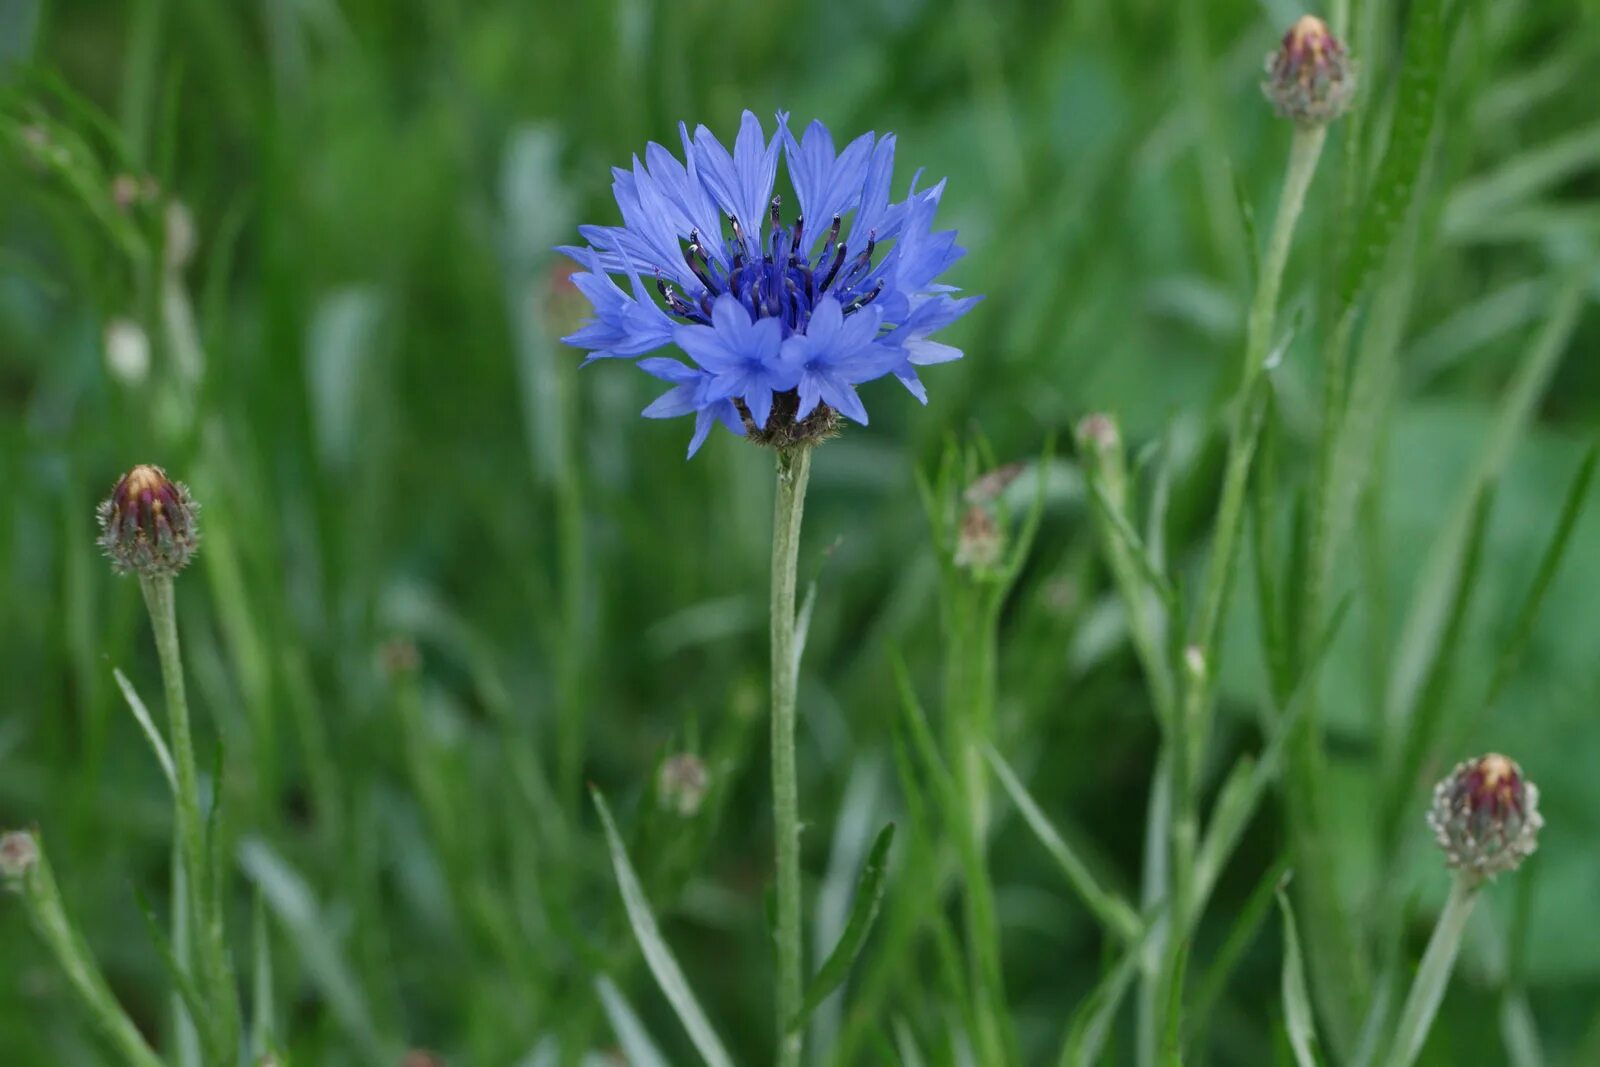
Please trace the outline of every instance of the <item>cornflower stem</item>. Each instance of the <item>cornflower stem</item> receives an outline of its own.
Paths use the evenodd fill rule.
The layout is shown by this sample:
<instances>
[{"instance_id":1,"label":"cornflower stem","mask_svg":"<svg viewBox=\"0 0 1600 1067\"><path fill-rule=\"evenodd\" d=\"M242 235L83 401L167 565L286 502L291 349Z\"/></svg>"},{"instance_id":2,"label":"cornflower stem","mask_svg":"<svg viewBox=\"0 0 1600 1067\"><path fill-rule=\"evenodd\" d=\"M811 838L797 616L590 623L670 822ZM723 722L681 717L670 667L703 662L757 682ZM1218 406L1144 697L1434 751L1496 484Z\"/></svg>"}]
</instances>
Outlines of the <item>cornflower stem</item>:
<instances>
[{"instance_id":1,"label":"cornflower stem","mask_svg":"<svg viewBox=\"0 0 1600 1067\"><path fill-rule=\"evenodd\" d=\"M1281 284L1294 232L1325 141L1326 129L1295 127L1277 213L1263 260L1247 322L1246 345L1230 437L1229 452L1211 552L1193 632L1193 642L1205 655L1208 662L1214 662L1215 642L1226 598L1244 512L1245 494L1258 437L1256 383L1268 360Z\"/></svg>"},{"instance_id":2,"label":"cornflower stem","mask_svg":"<svg viewBox=\"0 0 1600 1067\"><path fill-rule=\"evenodd\" d=\"M797 446L778 450L771 579L771 723L772 779L776 844L777 950L777 1064L781 1067L799 1067L804 1029L790 1026L802 1008L803 982L802 884L800 864L800 828L796 756L796 697L798 669L796 650L796 571L805 495L811 464L811 447Z\"/></svg>"},{"instance_id":3,"label":"cornflower stem","mask_svg":"<svg viewBox=\"0 0 1600 1067\"><path fill-rule=\"evenodd\" d=\"M213 1032L220 1047L237 1047L239 1030L238 1007L226 952L221 917L216 906L218 895L213 892L206 829L199 796L199 781L176 623L174 583L170 576L140 576L140 583L154 632L168 712L170 738L177 783L176 802L176 846L182 858L189 905L185 913L199 965L201 985L211 1003Z\"/></svg>"},{"instance_id":4,"label":"cornflower stem","mask_svg":"<svg viewBox=\"0 0 1600 1067\"><path fill-rule=\"evenodd\" d=\"M977 1050L983 1063L997 1065L1016 1061L1004 1025L1006 1009L998 916L987 866L987 837L989 817L988 766L982 750L993 738L993 712L995 700L998 614L1002 590L986 581L957 581L948 598L946 622L946 702L952 764L956 767L961 810L951 815L961 823L956 829L965 886L963 897L964 924L975 1011Z\"/></svg>"},{"instance_id":5,"label":"cornflower stem","mask_svg":"<svg viewBox=\"0 0 1600 1067\"><path fill-rule=\"evenodd\" d=\"M41 850L38 860L20 879L20 894L32 925L53 956L104 1037L128 1067L165 1067L116 999L86 944L65 910L56 881L47 860Z\"/></svg>"},{"instance_id":6,"label":"cornflower stem","mask_svg":"<svg viewBox=\"0 0 1600 1067\"><path fill-rule=\"evenodd\" d=\"M1419 1054L1430 1029L1450 978L1456 956L1482 882L1472 875L1458 875L1435 927L1401 1013L1394 1040L1386 1062L1389 1067L1411 1067Z\"/></svg>"}]
</instances>

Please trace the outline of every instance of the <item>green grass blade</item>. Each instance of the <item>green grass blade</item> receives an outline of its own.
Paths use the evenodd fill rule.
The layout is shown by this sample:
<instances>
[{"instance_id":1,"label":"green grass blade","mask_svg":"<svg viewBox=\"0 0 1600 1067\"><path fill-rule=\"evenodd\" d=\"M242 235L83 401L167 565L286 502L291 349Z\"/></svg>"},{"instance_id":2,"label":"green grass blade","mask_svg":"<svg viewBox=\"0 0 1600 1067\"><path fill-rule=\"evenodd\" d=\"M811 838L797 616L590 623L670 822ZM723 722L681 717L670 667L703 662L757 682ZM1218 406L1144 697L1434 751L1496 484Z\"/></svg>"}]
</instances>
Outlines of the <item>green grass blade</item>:
<instances>
[{"instance_id":1,"label":"green grass blade","mask_svg":"<svg viewBox=\"0 0 1600 1067\"><path fill-rule=\"evenodd\" d=\"M894 823L884 826L875 840L857 884L855 899L848 921L839 941L808 987L800 1011L789 1023L791 1032L803 1028L816 1008L843 983L865 943L879 912L886 887L888 856L895 832Z\"/></svg>"},{"instance_id":2,"label":"green grass blade","mask_svg":"<svg viewBox=\"0 0 1600 1067\"><path fill-rule=\"evenodd\" d=\"M113 676L124 698L152 748L173 794L177 792L176 774L172 756L148 709L131 683L120 669L113 668Z\"/></svg>"},{"instance_id":3,"label":"green grass blade","mask_svg":"<svg viewBox=\"0 0 1600 1067\"><path fill-rule=\"evenodd\" d=\"M1310 1001L1301 949L1293 909L1281 882L1276 893L1283 918L1284 953L1281 987L1286 1026L1290 1043L1299 1067L1318 1067L1318 1060L1314 1051L1316 1043L1313 1011Z\"/></svg>"},{"instance_id":4,"label":"green grass blade","mask_svg":"<svg viewBox=\"0 0 1600 1067\"><path fill-rule=\"evenodd\" d=\"M1114 893L1100 886L1087 865L1060 834L1034 800L1004 758L991 746L986 746L985 754L995 774L1040 842L1060 866L1069 883L1090 910L1112 935L1126 942L1138 938L1142 931L1142 924L1133 907Z\"/></svg>"},{"instance_id":5,"label":"green grass blade","mask_svg":"<svg viewBox=\"0 0 1600 1067\"><path fill-rule=\"evenodd\" d=\"M614 869L630 923L651 971L702 1058L711 1067L732 1067L732 1061L697 1001L674 955L662 936L642 886L632 866L611 814L599 790L591 786L591 793L605 831Z\"/></svg>"},{"instance_id":6,"label":"green grass blade","mask_svg":"<svg viewBox=\"0 0 1600 1067\"><path fill-rule=\"evenodd\" d=\"M630 1067L668 1067L668 1062L656 1046L624 995L609 977L603 974L596 977L595 987L620 1048Z\"/></svg>"},{"instance_id":7,"label":"green grass blade","mask_svg":"<svg viewBox=\"0 0 1600 1067\"><path fill-rule=\"evenodd\" d=\"M239 846L239 864L293 940L299 961L313 983L322 993L335 1020L364 1058L375 1067L388 1067L399 1060L403 1051L379 1035L364 994L338 948L340 941L318 906L305 879L262 840L247 840Z\"/></svg>"},{"instance_id":8,"label":"green grass blade","mask_svg":"<svg viewBox=\"0 0 1600 1067\"><path fill-rule=\"evenodd\" d=\"M1379 266L1409 210L1433 130L1443 69L1447 58L1446 0L1420 0L1411 7L1407 24L1405 54L1401 68L1388 144L1370 191L1364 199L1364 207L1342 274L1338 300L1343 314L1355 305L1372 274Z\"/></svg>"}]
</instances>

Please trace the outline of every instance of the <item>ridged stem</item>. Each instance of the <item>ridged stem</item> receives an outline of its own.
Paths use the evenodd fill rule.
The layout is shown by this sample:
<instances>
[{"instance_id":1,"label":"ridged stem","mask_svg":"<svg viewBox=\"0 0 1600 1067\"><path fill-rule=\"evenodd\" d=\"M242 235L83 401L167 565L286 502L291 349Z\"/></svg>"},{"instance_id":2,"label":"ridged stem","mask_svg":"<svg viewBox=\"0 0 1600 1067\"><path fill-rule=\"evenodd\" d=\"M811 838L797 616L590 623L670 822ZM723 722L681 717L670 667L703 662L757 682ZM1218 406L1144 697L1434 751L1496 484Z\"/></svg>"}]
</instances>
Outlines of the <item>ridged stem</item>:
<instances>
[{"instance_id":1,"label":"ridged stem","mask_svg":"<svg viewBox=\"0 0 1600 1067\"><path fill-rule=\"evenodd\" d=\"M798 667L795 638L797 561L805 493L810 471L811 447L801 446L778 450L771 575L771 731L772 779L776 844L777 948L777 1064L781 1067L799 1067L804 1029L790 1026L801 1010L803 991L802 883L800 865L800 828L796 755L796 698Z\"/></svg>"},{"instance_id":2,"label":"ridged stem","mask_svg":"<svg viewBox=\"0 0 1600 1067\"><path fill-rule=\"evenodd\" d=\"M168 713L170 739L177 782L176 805L176 843L185 867L189 906L187 914L202 983L215 1017L207 1022L223 1047L236 1047L239 1033L238 1007L211 875L205 824L199 793L199 781L176 622L174 583L170 576L140 576L140 583L154 632Z\"/></svg>"},{"instance_id":3,"label":"ridged stem","mask_svg":"<svg viewBox=\"0 0 1600 1067\"><path fill-rule=\"evenodd\" d=\"M116 999L81 935L71 922L66 912L48 861L41 852L36 863L19 878L20 893L32 925L50 951L102 1034L129 1067L165 1067Z\"/></svg>"},{"instance_id":4,"label":"ridged stem","mask_svg":"<svg viewBox=\"0 0 1600 1067\"><path fill-rule=\"evenodd\" d=\"M1481 883L1472 876L1457 876L1450 895L1435 927L1402 1011L1387 1063L1388 1067L1411 1067L1419 1054L1430 1029L1450 978L1456 956Z\"/></svg>"}]
</instances>

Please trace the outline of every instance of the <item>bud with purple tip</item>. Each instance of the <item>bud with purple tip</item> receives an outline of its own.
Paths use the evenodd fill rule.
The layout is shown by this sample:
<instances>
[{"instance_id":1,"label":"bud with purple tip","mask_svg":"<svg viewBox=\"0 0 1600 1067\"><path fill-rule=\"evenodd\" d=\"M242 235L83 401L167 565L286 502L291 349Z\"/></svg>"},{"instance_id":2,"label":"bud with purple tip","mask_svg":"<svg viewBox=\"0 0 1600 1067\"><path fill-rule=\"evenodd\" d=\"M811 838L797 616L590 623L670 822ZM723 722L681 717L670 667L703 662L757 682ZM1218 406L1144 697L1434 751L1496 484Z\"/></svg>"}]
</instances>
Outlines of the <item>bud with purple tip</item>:
<instances>
[{"instance_id":1,"label":"bud with purple tip","mask_svg":"<svg viewBox=\"0 0 1600 1067\"><path fill-rule=\"evenodd\" d=\"M1283 38L1280 47L1266 58L1267 77L1261 88L1280 116L1291 119L1303 127L1319 127L1331 122L1348 110L1356 89L1356 67L1342 43L1322 20L1306 14L1292 26Z\"/></svg>"},{"instance_id":2,"label":"bud with purple tip","mask_svg":"<svg viewBox=\"0 0 1600 1067\"><path fill-rule=\"evenodd\" d=\"M1523 777L1520 767L1513 760L1497 753L1462 762L1436 786L1428 821L1450 867L1481 878L1516 869L1536 849L1536 836L1544 821L1537 810L1538 788Z\"/></svg>"},{"instance_id":3,"label":"bud with purple tip","mask_svg":"<svg viewBox=\"0 0 1600 1067\"><path fill-rule=\"evenodd\" d=\"M183 484L171 481L160 467L139 464L118 481L109 498L100 505L98 516L103 532L98 542L118 573L136 573L143 577L171 577L185 568L198 547L197 507Z\"/></svg>"}]
</instances>

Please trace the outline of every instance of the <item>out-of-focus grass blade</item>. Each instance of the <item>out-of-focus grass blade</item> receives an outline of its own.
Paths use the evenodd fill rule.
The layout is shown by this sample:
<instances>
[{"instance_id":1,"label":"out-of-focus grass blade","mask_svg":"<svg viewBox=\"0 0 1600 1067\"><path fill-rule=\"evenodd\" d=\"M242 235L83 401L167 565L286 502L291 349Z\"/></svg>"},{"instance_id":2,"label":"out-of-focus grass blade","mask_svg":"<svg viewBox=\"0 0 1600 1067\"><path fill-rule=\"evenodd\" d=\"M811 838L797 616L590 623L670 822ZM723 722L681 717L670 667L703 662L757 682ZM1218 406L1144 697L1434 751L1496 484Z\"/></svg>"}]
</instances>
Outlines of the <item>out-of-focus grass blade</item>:
<instances>
[{"instance_id":1,"label":"out-of-focus grass blade","mask_svg":"<svg viewBox=\"0 0 1600 1067\"><path fill-rule=\"evenodd\" d=\"M1533 198L1570 177L1590 169L1600 160L1600 124L1594 124L1541 146L1518 152L1504 165L1486 175L1460 184L1451 195L1444 213L1444 229L1457 233L1469 230L1475 220L1496 216Z\"/></svg>"},{"instance_id":2,"label":"out-of-focus grass blade","mask_svg":"<svg viewBox=\"0 0 1600 1067\"><path fill-rule=\"evenodd\" d=\"M1366 283L1382 261L1411 204L1435 120L1442 72L1446 61L1446 0L1419 0L1411 6L1405 35L1406 45L1396 93L1396 104L1387 146L1362 212L1342 275L1339 292L1341 311L1346 312L1357 302Z\"/></svg>"},{"instance_id":3,"label":"out-of-focus grass blade","mask_svg":"<svg viewBox=\"0 0 1600 1067\"><path fill-rule=\"evenodd\" d=\"M630 1067L668 1067L668 1062L656 1046L624 995L609 977L603 974L595 978L595 987L619 1045Z\"/></svg>"},{"instance_id":4,"label":"out-of-focus grass blade","mask_svg":"<svg viewBox=\"0 0 1600 1067\"><path fill-rule=\"evenodd\" d=\"M1553 536L1542 557L1533 583L1518 613L1509 638L1506 642L1487 691L1485 706L1493 706L1517 667L1530 639L1545 598L1553 584L1587 500L1600 454L1600 443L1590 447L1571 483Z\"/></svg>"},{"instance_id":5,"label":"out-of-focus grass blade","mask_svg":"<svg viewBox=\"0 0 1600 1067\"><path fill-rule=\"evenodd\" d=\"M1170 610L1176 596L1172 585L1159 569L1140 535L1123 512L1107 494L1102 485L1095 481L1091 485L1090 499L1095 509L1104 519L1110 532L1114 534L1129 558L1133 562L1140 577Z\"/></svg>"},{"instance_id":6,"label":"out-of-focus grass blade","mask_svg":"<svg viewBox=\"0 0 1600 1067\"><path fill-rule=\"evenodd\" d=\"M1401 750L1401 757L1390 778L1386 819L1390 820L1384 842L1392 840L1390 836L1403 817L1416 778L1441 729L1457 651L1477 584L1484 543L1494 495L1493 486L1484 486L1475 502L1460 570L1454 581L1454 593L1444 629L1428 671L1427 678Z\"/></svg>"},{"instance_id":7,"label":"out-of-focus grass blade","mask_svg":"<svg viewBox=\"0 0 1600 1067\"><path fill-rule=\"evenodd\" d=\"M1035 835L1060 866L1069 883L1107 930L1124 942L1138 938L1143 930L1135 909L1116 894L1101 887L1087 866L1055 828L1001 755L991 746L986 746L985 754L996 775Z\"/></svg>"},{"instance_id":8,"label":"out-of-focus grass blade","mask_svg":"<svg viewBox=\"0 0 1600 1067\"><path fill-rule=\"evenodd\" d=\"M144 894L136 891L135 896L152 941L157 950L168 977L187 1011L190 1019L202 1021L210 1020L212 1014L192 977L180 962L158 919ZM213 1027L205 1026L208 1058L215 1062L221 1062L225 1059L224 1050L217 1045L218 1034Z\"/></svg>"},{"instance_id":9,"label":"out-of-focus grass blade","mask_svg":"<svg viewBox=\"0 0 1600 1067\"><path fill-rule=\"evenodd\" d=\"M591 793L605 831L619 887L630 922L651 971L702 1057L710 1067L732 1067L733 1062L701 1008L671 950L661 935L651 908L628 856L611 814L599 790L591 787Z\"/></svg>"},{"instance_id":10,"label":"out-of-focus grass blade","mask_svg":"<svg viewBox=\"0 0 1600 1067\"><path fill-rule=\"evenodd\" d=\"M322 914L304 878L263 841L246 839L239 847L239 864L293 940L299 961L327 1001L330 1010L343 1031L362 1052L364 1059L378 1067L389 1067L400 1059L404 1051L379 1036L363 993L338 950L338 940Z\"/></svg>"},{"instance_id":11,"label":"out-of-focus grass blade","mask_svg":"<svg viewBox=\"0 0 1600 1067\"><path fill-rule=\"evenodd\" d=\"M274 976L266 907L260 891L255 894L252 908L253 976L252 1053L261 1058L276 1047L275 1019Z\"/></svg>"},{"instance_id":12,"label":"out-of-focus grass blade","mask_svg":"<svg viewBox=\"0 0 1600 1067\"><path fill-rule=\"evenodd\" d=\"M1069 1023L1063 1047L1057 1061L1060 1067L1085 1067L1098 1062L1123 997L1138 972L1142 955L1151 932L1158 925L1156 915L1148 916L1144 936L1124 949L1121 957L1076 1009Z\"/></svg>"},{"instance_id":13,"label":"out-of-focus grass blade","mask_svg":"<svg viewBox=\"0 0 1600 1067\"><path fill-rule=\"evenodd\" d=\"M1281 984L1286 1030L1299 1067L1319 1067L1314 1050L1316 1039L1313 1014L1306 981L1303 959L1293 910L1281 881L1276 894L1283 918L1284 954Z\"/></svg>"},{"instance_id":14,"label":"out-of-focus grass blade","mask_svg":"<svg viewBox=\"0 0 1600 1067\"><path fill-rule=\"evenodd\" d=\"M891 822L877 836L857 884L855 899L848 921L839 941L808 987L800 1010L788 1025L791 1032L801 1029L815 1010L845 979L865 943L878 914L885 890L889 849L892 844L895 828Z\"/></svg>"},{"instance_id":15,"label":"out-of-focus grass blade","mask_svg":"<svg viewBox=\"0 0 1600 1067\"><path fill-rule=\"evenodd\" d=\"M1573 334L1583 302L1588 268L1575 272L1559 290L1544 328L1529 348L1508 387L1495 425L1451 515L1442 525L1417 583L1398 642L1384 708L1385 742L1397 749L1403 738L1417 698L1445 626L1454 577L1466 544L1473 504L1481 487L1496 479L1513 445L1527 424Z\"/></svg>"},{"instance_id":16,"label":"out-of-focus grass blade","mask_svg":"<svg viewBox=\"0 0 1600 1067\"><path fill-rule=\"evenodd\" d=\"M1196 1031L1206 1026L1211 1012L1220 998L1245 952L1256 940L1272 907L1278 886L1288 868L1286 858L1280 857L1266 869L1244 906L1237 912L1222 943L1213 956L1204 974L1196 984L1196 991L1191 1000L1190 1016ZM1198 1035L1193 1038L1198 1047L1204 1044Z\"/></svg>"},{"instance_id":17,"label":"out-of-focus grass blade","mask_svg":"<svg viewBox=\"0 0 1600 1067\"><path fill-rule=\"evenodd\" d=\"M1189 942L1185 937L1178 946L1176 960L1171 973L1171 983L1168 989L1160 1057L1161 1067L1182 1067L1183 1008L1185 980L1189 955Z\"/></svg>"},{"instance_id":18,"label":"out-of-focus grass blade","mask_svg":"<svg viewBox=\"0 0 1600 1067\"><path fill-rule=\"evenodd\" d=\"M113 675L124 698L151 746L174 795L178 792L173 759L146 706L131 683L120 669L113 668Z\"/></svg>"},{"instance_id":19,"label":"out-of-focus grass blade","mask_svg":"<svg viewBox=\"0 0 1600 1067\"><path fill-rule=\"evenodd\" d=\"M895 1047L899 1055L902 1067L925 1067L926 1062L918 1047L913 1033L903 1017L897 1016L893 1023Z\"/></svg>"},{"instance_id":20,"label":"out-of-focus grass blade","mask_svg":"<svg viewBox=\"0 0 1600 1067\"><path fill-rule=\"evenodd\" d=\"M1219 796L1197 856L1194 884L1196 899L1190 906L1195 910L1201 909L1266 790L1277 777L1287 742L1304 711L1322 663L1340 631L1350 605L1347 597L1335 609L1318 648L1299 679L1295 692L1279 717L1272 737L1253 768L1244 757L1231 773Z\"/></svg>"}]
</instances>

